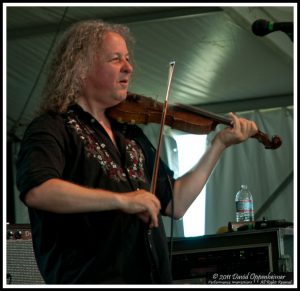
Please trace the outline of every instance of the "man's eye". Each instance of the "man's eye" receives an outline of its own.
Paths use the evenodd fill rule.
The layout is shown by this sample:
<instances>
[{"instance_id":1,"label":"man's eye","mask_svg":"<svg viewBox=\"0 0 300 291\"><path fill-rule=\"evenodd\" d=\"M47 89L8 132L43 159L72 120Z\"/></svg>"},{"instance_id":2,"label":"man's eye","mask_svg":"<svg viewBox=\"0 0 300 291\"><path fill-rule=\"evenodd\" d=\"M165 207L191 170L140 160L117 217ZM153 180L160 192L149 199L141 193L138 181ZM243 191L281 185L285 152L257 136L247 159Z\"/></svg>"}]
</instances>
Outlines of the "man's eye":
<instances>
[{"instance_id":1,"label":"man's eye","mask_svg":"<svg viewBox=\"0 0 300 291\"><path fill-rule=\"evenodd\" d=\"M120 62L124 59L120 56L114 56L116 57L112 57L111 60L113 62ZM129 64L131 61L129 57L126 57L125 59Z\"/></svg>"}]
</instances>

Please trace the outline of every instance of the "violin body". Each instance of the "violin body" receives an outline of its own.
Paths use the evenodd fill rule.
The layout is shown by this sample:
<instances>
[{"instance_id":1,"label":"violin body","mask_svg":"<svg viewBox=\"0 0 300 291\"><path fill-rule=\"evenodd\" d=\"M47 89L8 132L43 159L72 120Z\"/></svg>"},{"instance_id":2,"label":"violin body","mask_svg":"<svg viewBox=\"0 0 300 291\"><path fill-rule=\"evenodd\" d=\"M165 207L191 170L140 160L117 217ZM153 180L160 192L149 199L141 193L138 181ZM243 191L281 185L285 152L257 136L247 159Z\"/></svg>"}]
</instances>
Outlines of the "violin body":
<instances>
[{"instance_id":1,"label":"violin body","mask_svg":"<svg viewBox=\"0 0 300 291\"><path fill-rule=\"evenodd\" d=\"M166 115L165 124L175 129L194 134L207 134L215 129L218 124L224 124L232 127L232 122L228 119L216 114L191 106L180 104L176 105L168 106ZM107 115L121 123L136 124L141 124L156 123L160 125L163 111L163 104L152 99L152 98L132 93L128 93L126 100L113 107L107 109ZM271 141L265 133L259 131L251 137L256 139L264 145L266 149L275 149L281 146L282 142L280 137L276 135L273 136Z\"/></svg>"},{"instance_id":2,"label":"violin body","mask_svg":"<svg viewBox=\"0 0 300 291\"><path fill-rule=\"evenodd\" d=\"M160 123L163 109L163 104L152 99L152 98L134 94L128 94L126 100L117 105L107 110L109 116L121 123L136 124ZM194 134L206 134L215 129L218 123L213 120L192 112L188 112L176 106L168 106L165 124L175 129Z\"/></svg>"}]
</instances>

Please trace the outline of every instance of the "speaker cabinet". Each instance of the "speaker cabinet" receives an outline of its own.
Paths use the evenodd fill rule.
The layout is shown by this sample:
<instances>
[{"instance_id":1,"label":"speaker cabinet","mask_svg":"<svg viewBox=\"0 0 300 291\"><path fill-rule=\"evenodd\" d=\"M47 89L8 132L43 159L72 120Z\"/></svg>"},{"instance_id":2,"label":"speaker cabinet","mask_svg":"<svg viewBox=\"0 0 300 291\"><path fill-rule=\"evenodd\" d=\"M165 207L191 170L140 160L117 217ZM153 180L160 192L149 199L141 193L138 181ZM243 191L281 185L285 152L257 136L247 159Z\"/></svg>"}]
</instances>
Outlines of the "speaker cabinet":
<instances>
[{"instance_id":1,"label":"speaker cabinet","mask_svg":"<svg viewBox=\"0 0 300 291\"><path fill-rule=\"evenodd\" d=\"M38 269L33 250L32 243L31 229L29 224L16 224L12 225L7 225L7 251L6 255L7 261L7 284L45 284Z\"/></svg>"}]
</instances>

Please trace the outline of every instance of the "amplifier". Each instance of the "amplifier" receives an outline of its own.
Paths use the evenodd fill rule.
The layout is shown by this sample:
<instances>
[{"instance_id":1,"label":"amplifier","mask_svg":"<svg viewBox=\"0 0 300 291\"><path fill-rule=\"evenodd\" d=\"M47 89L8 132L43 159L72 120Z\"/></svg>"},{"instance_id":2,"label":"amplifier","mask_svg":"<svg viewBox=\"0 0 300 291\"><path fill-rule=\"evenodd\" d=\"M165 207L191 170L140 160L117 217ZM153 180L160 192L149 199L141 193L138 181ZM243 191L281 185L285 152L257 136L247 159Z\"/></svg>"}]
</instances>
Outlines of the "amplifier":
<instances>
[{"instance_id":1,"label":"amplifier","mask_svg":"<svg viewBox=\"0 0 300 291\"><path fill-rule=\"evenodd\" d=\"M7 227L7 251L6 255L7 261L7 284L45 284L37 266L33 250L32 243L31 229L29 224L16 224L12 225L8 224Z\"/></svg>"},{"instance_id":2,"label":"amplifier","mask_svg":"<svg viewBox=\"0 0 300 291\"><path fill-rule=\"evenodd\" d=\"M219 276L230 276L230 274L263 274L271 272L288 274L288 278L292 281L293 273L293 229L285 228L273 228L275 229L255 230L242 231L211 235L205 235L200 237L182 238L174 238L172 242L172 271L174 283L183 284L206 284L210 280L212 275Z\"/></svg>"}]
</instances>

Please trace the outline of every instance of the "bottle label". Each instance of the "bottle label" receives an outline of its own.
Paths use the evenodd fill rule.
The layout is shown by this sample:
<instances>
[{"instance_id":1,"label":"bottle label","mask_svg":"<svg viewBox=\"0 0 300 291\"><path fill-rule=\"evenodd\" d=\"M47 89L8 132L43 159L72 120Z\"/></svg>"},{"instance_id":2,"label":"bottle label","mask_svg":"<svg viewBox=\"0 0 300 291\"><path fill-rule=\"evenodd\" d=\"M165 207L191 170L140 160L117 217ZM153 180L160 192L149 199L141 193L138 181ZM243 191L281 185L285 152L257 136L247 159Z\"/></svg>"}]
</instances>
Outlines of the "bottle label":
<instances>
[{"instance_id":1,"label":"bottle label","mask_svg":"<svg viewBox=\"0 0 300 291\"><path fill-rule=\"evenodd\" d=\"M236 211L241 212L253 212L253 200L239 200L241 201L236 201Z\"/></svg>"}]
</instances>

